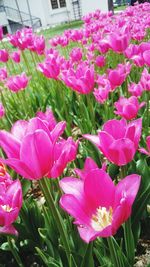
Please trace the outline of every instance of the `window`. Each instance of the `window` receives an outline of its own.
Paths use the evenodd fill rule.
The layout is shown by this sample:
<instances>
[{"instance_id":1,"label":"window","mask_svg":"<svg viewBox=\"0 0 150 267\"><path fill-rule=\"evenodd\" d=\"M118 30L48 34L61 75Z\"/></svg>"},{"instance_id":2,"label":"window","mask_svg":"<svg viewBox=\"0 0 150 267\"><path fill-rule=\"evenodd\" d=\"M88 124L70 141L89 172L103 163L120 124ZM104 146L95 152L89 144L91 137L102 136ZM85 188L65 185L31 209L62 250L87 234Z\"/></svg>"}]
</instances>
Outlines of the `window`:
<instances>
[{"instance_id":1,"label":"window","mask_svg":"<svg viewBox=\"0 0 150 267\"><path fill-rule=\"evenodd\" d=\"M51 0L51 3L52 9L57 9L58 7L58 1L56 0Z\"/></svg>"},{"instance_id":2,"label":"window","mask_svg":"<svg viewBox=\"0 0 150 267\"><path fill-rule=\"evenodd\" d=\"M51 3L52 9L56 9L64 7L66 7L66 0L51 0Z\"/></svg>"},{"instance_id":3,"label":"window","mask_svg":"<svg viewBox=\"0 0 150 267\"><path fill-rule=\"evenodd\" d=\"M66 7L66 0L59 0L60 7Z\"/></svg>"}]
</instances>

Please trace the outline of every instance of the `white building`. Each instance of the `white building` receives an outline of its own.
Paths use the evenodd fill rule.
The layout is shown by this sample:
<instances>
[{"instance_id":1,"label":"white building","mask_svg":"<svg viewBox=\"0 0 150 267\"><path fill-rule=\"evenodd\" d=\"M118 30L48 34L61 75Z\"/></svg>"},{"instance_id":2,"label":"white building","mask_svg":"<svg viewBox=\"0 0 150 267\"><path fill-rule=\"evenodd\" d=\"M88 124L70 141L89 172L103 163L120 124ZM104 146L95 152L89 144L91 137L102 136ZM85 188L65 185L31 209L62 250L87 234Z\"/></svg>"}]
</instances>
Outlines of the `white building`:
<instances>
[{"instance_id":1,"label":"white building","mask_svg":"<svg viewBox=\"0 0 150 267\"><path fill-rule=\"evenodd\" d=\"M0 24L4 26L4 31L14 31L18 28L24 26L32 26L35 28L41 27L39 26L45 27L48 25L54 25L74 20L81 19L82 16L97 9L101 9L104 13L108 11L108 0L0 0Z\"/></svg>"}]
</instances>

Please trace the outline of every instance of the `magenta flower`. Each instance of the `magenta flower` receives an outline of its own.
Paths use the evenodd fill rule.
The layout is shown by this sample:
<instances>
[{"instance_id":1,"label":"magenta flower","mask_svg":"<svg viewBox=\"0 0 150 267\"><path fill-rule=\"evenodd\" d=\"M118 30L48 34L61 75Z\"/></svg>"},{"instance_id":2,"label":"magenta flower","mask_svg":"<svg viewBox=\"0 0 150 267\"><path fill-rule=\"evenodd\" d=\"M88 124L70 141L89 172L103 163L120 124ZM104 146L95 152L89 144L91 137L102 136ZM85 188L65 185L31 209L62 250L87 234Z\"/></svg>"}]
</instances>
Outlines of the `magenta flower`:
<instances>
[{"instance_id":1,"label":"magenta flower","mask_svg":"<svg viewBox=\"0 0 150 267\"><path fill-rule=\"evenodd\" d=\"M150 67L150 48L149 46L149 50L145 51L143 54L144 61L146 65Z\"/></svg>"},{"instance_id":2,"label":"magenta flower","mask_svg":"<svg viewBox=\"0 0 150 267\"><path fill-rule=\"evenodd\" d=\"M82 58L82 49L78 47L77 48L73 48L70 54L70 55L72 62L79 62Z\"/></svg>"},{"instance_id":3,"label":"magenta flower","mask_svg":"<svg viewBox=\"0 0 150 267\"><path fill-rule=\"evenodd\" d=\"M12 91L15 92L17 92L26 88L28 84L29 80L29 78L25 75L27 74L23 73L22 74L14 76L9 77L5 85Z\"/></svg>"},{"instance_id":4,"label":"magenta flower","mask_svg":"<svg viewBox=\"0 0 150 267\"><path fill-rule=\"evenodd\" d=\"M114 105L116 109L116 111L114 113L121 116L122 117L128 120L130 120L136 118L139 110L141 108L145 105L145 102L143 102L139 104L138 99L134 96L129 97L131 98L120 97L120 98L116 103L115 101Z\"/></svg>"},{"instance_id":5,"label":"magenta flower","mask_svg":"<svg viewBox=\"0 0 150 267\"><path fill-rule=\"evenodd\" d=\"M17 234L17 232L13 226L12 225L12 224L17 218L22 205L22 191L21 184L19 180L14 180L16 181L12 181L12 183L6 187L6 188L2 193L1 191L0 202L0 233L11 234Z\"/></svg>"},{"instance_id":6,"label":"magenta flower","mask_svg":"<svg viewBox=\"0 0 150 267\"><path fill-rule=\"evenodd\" d=\"M104 67L105 65L105 57L103 56L97 56L95 62L95 64L99 67Z\"/></svg>"},{"instance_id":7,"label":"magenta flower","mask_svg":"<svg viewBox=\"0 0 150 267\"><path fill-rule=\"evenodd\" d=\"M106 122L103 126L102 131L99 131L98 136L86 134L85 133L84 137L96 145L108 160L115 164L119 166L125 165L131 161L133 160L135 154L138 147L139 141L141 136L142 124L142 119L138 119L127 124L126 120L124 119L118 120L114 119Z\"/></svg>"},{"instance_id":8,"label":"magenta flower","mask_svg":"<svg viewBox=\"0 0 150 267\"><path fill-rule=\"evenodd\" d=\"M6 79L7 77L7 70L4 66L4 68L0 68L0 82Z\"/></svg>"},{"instance_id":9,"label":"magenta flower","mask_svg":"<svg viewBox=\"0 0 150 267\"><path fill-rule=\"evenodd\" d=\"M34 51L39 55L40 55L44 54L45 46L45 40L43 36L35 36L34 39L33 43Z\"/></svg>"},{"instance_id":10,"label":"magenta flower","mask_svg":"<svg viewBox=\"0 0 150 267\"><path fill-rule=\"evenodd\" d=\"M147 150L144 148L140 148L139 151L144 154L148 155L150 158L150 136L147 136L146 140Z\"/></svg>"},{"instance_id":11,"label":"magenta flower","mask_svg":"<svg viewBox=\"0 0 150 267\"><path fill-rule=\"evenodd\" d=\"M48 124L47 125L50 131L52 131L55 127L57 123L52 111L50 108L47 108L45 113L41 111L38 111L36 114L36 116L40 118L41 120L46 121L44 122Z\"/></svg>"},{"instance_id":12,"label":"magenta flower","mask_svg":"<svg viewBox=\"0 0 150 267\"><path fill-rule=\"evenodd\" d=\"M93 65L89 66L88 65L84 63L80 63L77 67L76 70L72 68L62 71L62 79L68 87L70 87L75 91L82 94L87 94L91 92L94 88L94 67Z\"/></svg>"},{"instance_id":13,"label":"magenta flower","mask_svg":"<svg viewBox=\"0 0 150 267\"><path fill-rule=\"evenodd\" d=\"M21 52L20 51L16 51L11 54L11 59L16 63L20 63L20 56Z\"/></svg>"},{"instance_id":14,"label":"magenta flower","mask_svg":"<svg viewBox=\"0 0 150 267\"><path fill-rule=\"evenodd\" d=\"M0 62L6 63L8 61L9 57L9 55L6 49L0 49Z\"/></svg>"},{"instance_id":15,"label":"magenta flower","mask_svg":"<svg viewBox=\"0 0 150 267\"><path fill-rule=\"evenodd\" d=\"M138 84L134 83L129 84L128 86L128 90L130 94L137 97L141 96L144 90L144 89L141 83L139 82Z\"/></svg>"},{"instance_id":16,"label":"magenta flower","mask_svg":"<svg viewBox=\"0 0 150 267\"><path fill-rule=\"evenodd\" d=\"M110 45L113 51L120 53L124 52L126 48L127 48L129 44L130 38L129 32L127 33L125 33L121 34L120 30L119 32L110 34L109 39L110 41Z\"/></svg>"},{"instance_id":17,"label":"magenta flower","mask_svg":"<svg viewBox=\"0 0 150 267\"><path fill-rule=\"evenodd\" d=\"M117 87L122 85L126 78L129 74L131 69L131 64L129 63L125 63L127 64L118 64L118 65L116 69L109 69L108 72L108 78L110 82L112 90L113 90Z\"/></svg>"},{"instance_id":18,"label":"magenta flower","mask_svg":"<svg viewBox=\"0 0 150 267\"><path fill-rule=\"evenodd\" d=\"M28 179L40 179L45 176L55 178L62 174L64 169L69 162L75 159L77 151L78 144L73 141L71 137L66 140L60 139L60 135L63 133L66 126L66 122L61 122L56 125L52 131L49 130L48 125L46 121L36 117L28 121L21 120L16 122L13 126L10 133L3 130L0 131L0 145L3 149L7 155L7 159L1 159L2 162L8 165L22 176Z\"/></svg>"},{"instance_id":19,"label":"magenta flower","mask_svg":"<svg viewBox=\"0 0 150 267\"><path fill-rule=\"evenodd\" d=\"M1 118L5 115L5 111L4 107L2 103L0 103L0 118Z\"/></svg>"},{"instance_id":20,"label":"magenta flower","mask_svg":"<svg viewBox=\"0 0 150 267\"><path fill-rule=\"evenodd\" d=\"M38 70L43 73L43 75L47 77L48 78L49 78L53 79L58 80L60 72L60 66L58 58L60 57L52 55L48 57L47 57L44 63L39 63L37 67Z\"/></svg>"},{"instance_id":21,"label":"magenta flower","mask_svg":"<svg viewBox=\"0 0 150 267\"><path fill-rule=\"evenodd\" d=\"M75 224L77 224L78 230L81 238L87 243L99 237L107 237L115 235L120 226L130 217L133 203L135 199L139 188L141 177L135 174L130 175L126 177L115 186L108 174L103 170L98 169L97 167L92 165L88 171L82 172L81 179L79 179L72 177L66 177L60 181L60 186L65 194L61 197L60 202L61 207L66 211L73 217L75 218Z\"/></svg>"},{"instance_id":22,"label":"magenta flower","mask_svg":"<svg viewBox=\"0 0 150 267\"><path fill-rule=\"evenodd\" d=\"M149 74L147 69L145 68L142 73L141 77L140 82L143 87L144 90L149 91L150 91L150 74Z\"/></svg>"}]
</instances>

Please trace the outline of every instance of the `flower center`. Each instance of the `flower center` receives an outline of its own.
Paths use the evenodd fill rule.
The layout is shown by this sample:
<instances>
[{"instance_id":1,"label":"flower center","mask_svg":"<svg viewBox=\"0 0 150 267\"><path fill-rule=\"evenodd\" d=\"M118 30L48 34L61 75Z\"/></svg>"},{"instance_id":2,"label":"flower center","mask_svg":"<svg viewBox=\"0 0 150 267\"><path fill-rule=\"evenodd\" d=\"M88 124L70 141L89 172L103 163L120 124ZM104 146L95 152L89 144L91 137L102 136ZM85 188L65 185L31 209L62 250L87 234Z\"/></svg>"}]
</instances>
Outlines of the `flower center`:
<instances>
[{"instance_id":1,"label":"flower center","mask_svg":"<svg viewBox=\"0 0 150 267\"><path fill-rule=\"evenodd\" d=\"M12 210L12 208L8 205L1 205L2 209L7 212L11 212Z\"/></svg>"},{"instance_id":2,"label":"flower center","mask_svg":"<svg viewBox=\"0 0 150 267\"><path fill-rule=\"evenodd\" d=\"M96 214L92 215L91 225L95 231L101 231L108 226L111 225L112 221L112 216L113 212L112 207L109 207L108 211L105 207L99 207L98 209L97 207Z\"/></svg>"}]
</instances>

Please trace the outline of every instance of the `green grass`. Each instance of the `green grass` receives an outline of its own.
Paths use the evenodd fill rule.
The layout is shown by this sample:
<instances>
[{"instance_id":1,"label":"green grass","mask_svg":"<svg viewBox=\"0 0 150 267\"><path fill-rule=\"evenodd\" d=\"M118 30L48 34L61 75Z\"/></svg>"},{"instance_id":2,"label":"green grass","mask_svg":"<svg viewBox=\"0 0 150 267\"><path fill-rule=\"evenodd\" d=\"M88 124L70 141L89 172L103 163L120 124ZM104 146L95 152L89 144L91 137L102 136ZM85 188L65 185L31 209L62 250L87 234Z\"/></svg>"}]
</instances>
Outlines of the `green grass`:
<instances>
[{"instance_id":1,"label":"green grass","mask_svg":"<svg viewBox=\"0 0 150 267\"><path fill-rule=\"evenodd\" d=\"M66 23L61 25L56 26L56 27L41 31L39 34L41 35L42 34L44 35L46 39L48 39L54 37L54 36L62 34L64 31L65 30L69 29L73 29L81 27L83 23L80 19L79 21L75 21Z\"/></svg>"}]
</instances>

